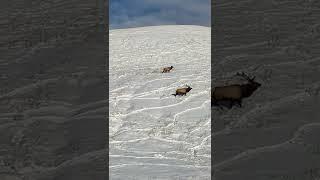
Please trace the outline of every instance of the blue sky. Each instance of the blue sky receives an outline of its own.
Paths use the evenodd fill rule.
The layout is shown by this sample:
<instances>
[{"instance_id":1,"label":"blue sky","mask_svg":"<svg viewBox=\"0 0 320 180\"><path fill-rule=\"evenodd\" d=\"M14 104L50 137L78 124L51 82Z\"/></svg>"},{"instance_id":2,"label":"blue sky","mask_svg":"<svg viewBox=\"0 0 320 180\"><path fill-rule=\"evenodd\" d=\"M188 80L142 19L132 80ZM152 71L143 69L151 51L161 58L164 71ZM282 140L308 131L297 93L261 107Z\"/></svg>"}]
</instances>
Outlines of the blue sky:
<instances>
[{"instance_id":1,"label":"blue sky","mask_svg":"<svg viewBox=\"0 0 320 180\"><path fill-rule=\"evenodd\" d=\"M211 22L211 0L109 0L109 25L110 29L121 28L139 27L143 26L160 25L170 25L174 24L187 25L195 25L210 26Z\"/></svg>"}]
</instances>

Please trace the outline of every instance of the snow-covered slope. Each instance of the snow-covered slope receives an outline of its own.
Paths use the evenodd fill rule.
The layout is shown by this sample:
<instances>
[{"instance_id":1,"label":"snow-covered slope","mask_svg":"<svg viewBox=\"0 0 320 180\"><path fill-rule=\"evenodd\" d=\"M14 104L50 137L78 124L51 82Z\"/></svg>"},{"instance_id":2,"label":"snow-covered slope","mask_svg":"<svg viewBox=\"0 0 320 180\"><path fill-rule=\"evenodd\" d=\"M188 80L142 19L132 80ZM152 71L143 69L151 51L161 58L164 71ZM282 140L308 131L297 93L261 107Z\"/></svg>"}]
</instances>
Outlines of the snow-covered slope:
<instances>
[{"instance_id":1,"label":"snow-covered slope","mask_svg":"<svg viewBox=\"0 0 320 180\"><path fill-rule=\"evenodd\" d=\"M55 179L64 180L107 179L107 172L106 151L107 139L106 108L108 104L105 79L106 69L104 68L105 60L104 52L106 43L102 40L103 34L92 33L85 42L83 39L80 43L64 41L64 44L54 47L36 48L34 52L27 52L26 56L11 60L3 59L0 67L2 76L0 80L0 152L0 179L51 180Z\"/></svg>"},{"instance_id":2,"label":"snow-covered slope","mask_svg":"<svg viewBox=\"0 0 320 180\"><path fill-rule=\"evenodd\" d=\"M211 137L210 80L210 46L210 28L198 26L152 26L150 27L110 30L110 60L109 74L110 80L109 100L110 115L109 127L110 133L109 143L110 153L110 179L149 179L153 177L159 179L189 178L198 179L206 179L210 178L211 150ZM186 96L176 97L171 95L178 87L182 87L187 84L193 88ZM160 67L175 66L171 73L160 73Z\"/></svg>"},{"instance_id":3,"label":"snow-covered slope","mask_svg":"<svg viewBox=\"0 0 320 180\"><path fill-rule=\"evenodd\" d=\"M263 85L250 97L244 100L241 108L236 108L226 111L220 111L213 109L212 113L213 133L212 138L214 150L213 164L212 168L215 173L215 180L227 180L231 179L242 180L319 179L320 155L319 127L320 119L320 50L320 15L319 11L320 1L271 1L226 0L214 2L212 10L214 19L212 50L212 70L214 79L211 84L216 85L216 79L234 74L240 70L256 76L256 80Z\"/></svg>"}]
</instances>

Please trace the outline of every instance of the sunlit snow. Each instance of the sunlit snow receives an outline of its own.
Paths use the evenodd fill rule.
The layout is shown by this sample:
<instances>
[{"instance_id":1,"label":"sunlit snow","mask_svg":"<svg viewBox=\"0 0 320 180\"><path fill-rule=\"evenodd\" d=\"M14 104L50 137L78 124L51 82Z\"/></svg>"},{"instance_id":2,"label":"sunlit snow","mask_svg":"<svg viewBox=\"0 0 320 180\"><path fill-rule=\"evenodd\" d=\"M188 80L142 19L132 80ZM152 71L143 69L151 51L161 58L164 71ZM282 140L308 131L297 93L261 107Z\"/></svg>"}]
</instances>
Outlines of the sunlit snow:
<instances>
[{"instance_id":1,"label":"sunlit snow","mask_svg":"<svg viewBox=\"0 0 320 180\"><path fill-rule=\"evenodd\" d=\"M110 179L140 179L210 179L211 167L211 142L210 75L211 43L210 28L198 26L150 26L150 27L110 30L109 60L110 94L109 126L110 174ZM185 96L172 96L176 89L188 85L194 88ZM159 68L172 65L174 69L169 73L161 73Z\"/></svg>"}]
</instances>

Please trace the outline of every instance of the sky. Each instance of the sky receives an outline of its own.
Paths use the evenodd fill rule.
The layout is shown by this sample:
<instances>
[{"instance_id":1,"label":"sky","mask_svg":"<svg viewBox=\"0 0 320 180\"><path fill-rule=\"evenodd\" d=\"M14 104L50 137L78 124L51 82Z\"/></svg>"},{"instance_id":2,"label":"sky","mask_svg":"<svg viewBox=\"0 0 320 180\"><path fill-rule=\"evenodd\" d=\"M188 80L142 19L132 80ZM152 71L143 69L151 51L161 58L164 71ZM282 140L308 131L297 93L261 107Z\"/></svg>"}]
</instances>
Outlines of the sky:
<instances>
[{"instance_id":1,"label":"sky","mask_svg":"<svg viewBox=\"0 0 320 180\"><path fill-rule=\"evenodd\" d=\"M211 22L211 0L109 0L109 29L127 28L157 25L193 25L210 26Z\"/></svg>"}]
</instances>

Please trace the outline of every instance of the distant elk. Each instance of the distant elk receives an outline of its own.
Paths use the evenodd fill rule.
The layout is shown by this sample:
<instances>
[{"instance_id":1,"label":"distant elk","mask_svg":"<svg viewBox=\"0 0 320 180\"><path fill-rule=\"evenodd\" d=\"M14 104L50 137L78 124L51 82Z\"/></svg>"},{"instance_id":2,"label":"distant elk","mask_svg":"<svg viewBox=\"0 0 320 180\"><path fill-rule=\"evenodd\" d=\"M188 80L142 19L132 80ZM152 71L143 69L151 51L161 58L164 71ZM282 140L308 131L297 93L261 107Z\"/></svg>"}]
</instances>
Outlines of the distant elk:
<instances>
[{"instance_id":1,"label":"distant elk","mask_svg":"<svg viewBox=\"0 0 320 180\"><path fill-rule=\"evenodd\" d=\"M237 73L238 76L240 76L244 77L247 81L247 83L243 84L235 84L219 87L215 87L213 92L212 90L211 93L211 106L217 106L222 107L220 105L227 102L227 107L230 108L236 103L241 107L243 97L244 98L246 98L252 95L254 91L255 91L262 85L259 83L254 81L255 77L251 78L244 73L242 72L241 74Z\"/></svg>"},{"instance_id":2,"label":"distant elk","mask_svg":"<svg viewBox=\"0 0 320 180\"><path fill-rule=\"evenodd\" d=\"M171 67L165 67L162 69L162 73L166 73L170 72L173 68L173 66L169 66Z\"/></svg>"},{"instance_id":3,"label":"distant elk","mask_svg":"<svg viewBox=\"0 0 320 180\"><path fill-rule=\"evenodd\" d=\"M186 95L192 88L190 86L186 85L188 87L182 88L180 88L176 89L176 93L174 94L171 95L177 96L177 95L181 96L185 95L186 97Z\"/></svg>"}]
</instances>

